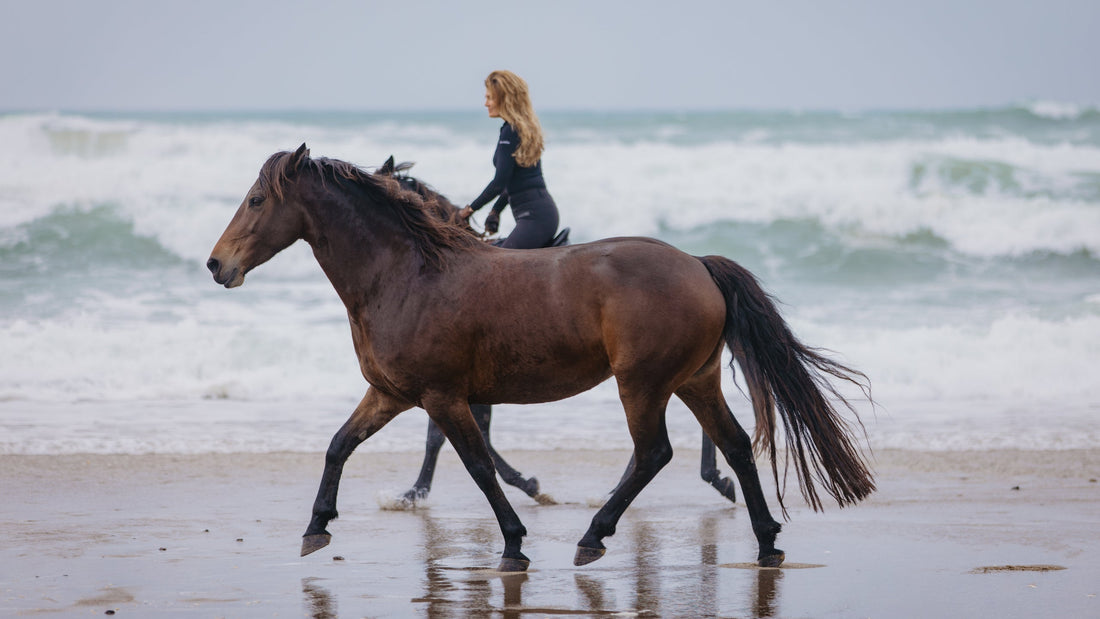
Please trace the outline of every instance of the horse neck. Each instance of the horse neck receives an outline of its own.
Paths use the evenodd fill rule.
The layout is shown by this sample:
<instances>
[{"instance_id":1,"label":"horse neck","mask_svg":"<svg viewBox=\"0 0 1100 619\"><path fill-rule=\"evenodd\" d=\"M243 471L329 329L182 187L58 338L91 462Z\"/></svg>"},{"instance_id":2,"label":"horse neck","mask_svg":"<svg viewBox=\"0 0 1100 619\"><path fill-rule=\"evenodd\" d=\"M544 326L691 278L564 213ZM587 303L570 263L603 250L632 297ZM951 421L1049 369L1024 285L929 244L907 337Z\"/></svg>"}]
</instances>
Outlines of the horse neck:
<instances>
[{"instance_id":1,"label":"horse neck","mask_svg":"<svg viewBox=\"0 0 1100 619\"><path fill-rule=\"evenodd\" d=\"M382 293L393 286L386 286L385 282L395 277L408 279L420 271L421 258L399 225L374 209L356 209L355 202L364 198L330 187L316 186L301 201L306 211L307 229L303 237L311 247L318 263L349 310L367 299ZM359 221L367 216L370 221Z\"/></svg>"}]
</instances>

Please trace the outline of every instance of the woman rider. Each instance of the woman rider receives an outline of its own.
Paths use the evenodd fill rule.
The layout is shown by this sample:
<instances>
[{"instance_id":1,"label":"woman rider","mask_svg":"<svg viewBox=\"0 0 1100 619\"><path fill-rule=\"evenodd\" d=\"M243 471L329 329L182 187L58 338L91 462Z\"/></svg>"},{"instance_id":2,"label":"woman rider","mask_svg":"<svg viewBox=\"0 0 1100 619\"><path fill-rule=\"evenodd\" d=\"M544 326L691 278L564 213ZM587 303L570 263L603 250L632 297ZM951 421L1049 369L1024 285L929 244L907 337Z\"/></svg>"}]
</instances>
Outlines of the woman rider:
<instances>
[{"instance_id":1,"label":"woman rider","mask_svg":"<svg viewBox=\"0 0 1100 619\"><path fill-rule=\"evenodd\" d=\"M485 105L491 118L504 118L493 160L496 171L494 177L477 198L460 211L463 217L467 218L494 198L499 196L485 222L485 229L494 234L499 228L499 217L504 208L511 204L516 225L510 235L501 243L502 248L542 248L553 238L559 223L558 209L546 188L541 166L541 154L544 147L541 127L532 105L526 81L510 71L497 70L491 73L486 79Z\"/></svg>"}]
</instances>

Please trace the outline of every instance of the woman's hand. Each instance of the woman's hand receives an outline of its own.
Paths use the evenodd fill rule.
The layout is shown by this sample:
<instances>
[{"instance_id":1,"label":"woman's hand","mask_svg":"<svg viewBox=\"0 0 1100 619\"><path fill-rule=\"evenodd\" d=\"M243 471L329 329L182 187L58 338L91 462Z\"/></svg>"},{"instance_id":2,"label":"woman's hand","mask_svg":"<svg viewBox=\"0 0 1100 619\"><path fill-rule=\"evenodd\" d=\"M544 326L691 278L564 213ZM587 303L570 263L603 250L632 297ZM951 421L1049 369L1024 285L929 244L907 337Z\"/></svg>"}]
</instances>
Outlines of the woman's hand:
<instances>
[{"instance_id":1,"label":"woman's hand","mask_svg":"<svg viewBox=\"0 0 1100 619\"><path fill-rule=\"evenodd\" d=\"M484 226L486 231L491 234L496 234L499 229L500 215L495 210L486 217Z\"/></svg>"},{"instance_id":2,"label":"woman's hand","mask_svg":"<svg viewBox=\"0 0 1100 619\"><path fill-rule=\"evenodd\" d=\"M467 205L461 209L459 213L460 217L464 219L469 219L475 211L468 205Z\"/></svg>"}]
</instances>

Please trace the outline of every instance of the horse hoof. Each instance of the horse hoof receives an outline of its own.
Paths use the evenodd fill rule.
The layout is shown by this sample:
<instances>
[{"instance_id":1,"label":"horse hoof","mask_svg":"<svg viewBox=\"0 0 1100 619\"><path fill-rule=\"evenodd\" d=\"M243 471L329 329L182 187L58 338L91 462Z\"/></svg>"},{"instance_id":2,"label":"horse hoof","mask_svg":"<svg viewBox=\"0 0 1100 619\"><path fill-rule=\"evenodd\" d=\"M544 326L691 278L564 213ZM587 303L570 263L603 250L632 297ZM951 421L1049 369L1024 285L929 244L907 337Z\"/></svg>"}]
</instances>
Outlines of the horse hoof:
<instances>
[{"instance_id":1,"label":"horse hoof","mask_svg":"<svg viewBox=\"0 0 1100 619\"><path fill-rule=\"evenodd\" d=\"M503 557L498 567L498 572L524 572L529 568L530 560Z\"/></svg>"},{"instance_id":2,"label":"horse hoof","mask_svg":"<svg viewBox=\"0 0 1100 619\"><path fill-rule=\"evenodd\" d=\"M731 502L736 503L736 486L730 478L726 477L715 480L711 484L720 494Z\"/></svg>"},{"instance_id":3,"label":"horse hoof","mask_svg":"<svg viewBox=\"0 0 1100 619\"><path fill-rule=\"evenodd\" d=\"M552 496L542 493L540 493L532 497L538 504L546 506L551 505L557 505L558 503Z\"/></svg>"},{"instance_id":4,"label":"horse hoof","mask_svg":"<svg viewBox=\"0 0 1100 619\"><path fill-rule=\"evenodd\" d=\"M783 551L776 549L775 554L759 557L758 562L759 567L772 568L779 568L785 559L785 554Z\"/></svg>"},{"instance_id":5,"label":"horse hoof","mask_svg":"<svg viewBox=\"0 0 1100 619\"><path fill-rule=\"evenodd\" d=\"M529 497L536 498L539 493L540 487L539 483L536 477L532 477L524 481L524 491Z\"/></svg>"},{"instance_id":6,"label":"horse hoof","mask_svg":"<svg viewBox=\"0 0 1100 619\"><path fill-rule=\"evenodd\" d=\"M328 545L331 541L331 535L326 533L322 534L305 535L303 538L300 556L304 557Z\"/></svg>"},{"instance_id":7,"label":"horse hoof","mask_svg":"<svg viewBox=\"0 0 1100 619\"><path fill-rule=\"evenodd\" d=\"M574 566L582 566L593 562L601 558L606 552L606 548L592 548L579 546L578 545L574 560Z\"/></svg>"}]
</instances>

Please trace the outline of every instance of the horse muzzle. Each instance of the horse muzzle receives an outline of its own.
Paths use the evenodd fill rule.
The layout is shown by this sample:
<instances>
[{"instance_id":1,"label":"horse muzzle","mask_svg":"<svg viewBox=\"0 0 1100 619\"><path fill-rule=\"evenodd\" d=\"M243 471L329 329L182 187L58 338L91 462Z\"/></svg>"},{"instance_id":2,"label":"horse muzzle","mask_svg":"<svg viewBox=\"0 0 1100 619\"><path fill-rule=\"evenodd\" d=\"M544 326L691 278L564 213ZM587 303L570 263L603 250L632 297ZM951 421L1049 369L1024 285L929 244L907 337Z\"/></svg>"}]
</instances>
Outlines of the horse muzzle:
<instances>
[{"instance_id":1,"label":"horse muzzle","mask_svg":"<svg viewBox=\"0 0 1100 619\"><path fill-rule=\"evenodd\" d=\"M212 273L214 281L228 289L242 285L244 280L244 271L237 266L232 266L224 265L218 258L211 257L207 262L207 267Z\"/></svg>"}]
</instances>

